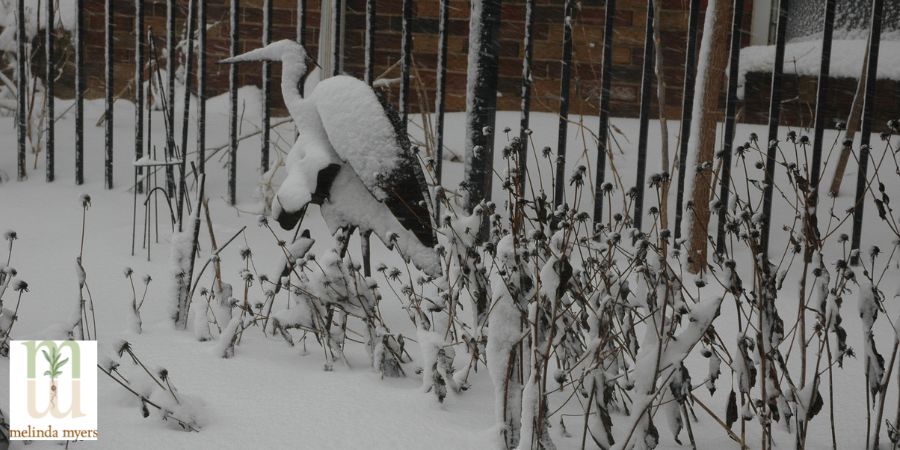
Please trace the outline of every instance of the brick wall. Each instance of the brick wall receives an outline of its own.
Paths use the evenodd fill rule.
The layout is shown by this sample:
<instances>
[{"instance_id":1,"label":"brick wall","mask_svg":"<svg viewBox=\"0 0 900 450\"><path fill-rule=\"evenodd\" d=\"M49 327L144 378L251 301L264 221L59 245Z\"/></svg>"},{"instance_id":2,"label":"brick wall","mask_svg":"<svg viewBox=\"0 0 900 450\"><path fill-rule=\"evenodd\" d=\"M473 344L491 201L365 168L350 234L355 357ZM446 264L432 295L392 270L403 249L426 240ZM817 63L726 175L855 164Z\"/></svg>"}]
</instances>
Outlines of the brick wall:
<instances>
[{"instance_id":1,"label":"brick wall","mask_svg":"<svg viewBox=\"0 0 900 450\"><path fill-rule=\"evenodd\" d=\"M613 116L636 117L638 113L646 4L646 0L618 0L613 55L611 108ZM574 13L573 74L570 111L575 114L597 114L605 0L580 0ZM563 0L536 0L534 39L533 90L533 111L558 111L560 62L563 28ZM414 77L412 91L413 111L420 106L433 110L436 81L439 0L414 0L413 41ZM680 116L688 0L662 0L662 33L667 116L674 119ZM524 0L503 0L498 108L505 110L518 110L524 31ZM469 21L469 0L450 0L447 111L464 111ZM375 73L390 78L399 77L399 67L389 70L400 58L402 0L377 0ZM229 44L229 0L208 1L208 83L210 96L227 91L227 67L215 62L227 56ZM103 0L86 0L88 97L100 97L103 89ZM133 2L116 2L115 29L116 92L123 90L133 76ZM365 0L346 0L345 72L361 78L363 73L365 26ZM815 79L788 78L785 87L785 113L782 122L794 125L809 125L815 97ZM766 74L751 74L748 79L746 103L738 110L743 122L765 123L768 106L768 87ZM242 52L261 46L263 0L241 0L239 33ZM294 38L297 17L295 0L273 0L273 40ZM159 50L164 49L165 0L147 0L145 4L146 25L154 30ZM832 117L846 117L856 80L836 80L829 110ZM316 55L319 33L319 0L307 0L308 11L306 40L309 54ZM246 64L239 68L241 85L260 84L260 65ZM187 13L188 0L178 0L177 25L181 34ZM61 96L71 95L71 70L67 67L59 90ZM900 113L898 104L885 101L882 116L893 117ZM277 66L273 86L273 107L281 107ZM753 1L746 1L744 28L748 30ZM897 92L897 82L880 82L879 88ZM658 106L654 97L651 115L658 116ZM390 97L397 99L396 86Z\"/></svg>"},{"instance_id":2,"label":"brick wall","mask_svg":"<svg viewBox=\"0 0 900 450\"><path fill-rule=\"evenodd\" d=\"M621 117L636 117L638 113L646 11L646 0L618 0L613 51L611 114ZM574 16L573 73L570 111L574 114L597 114L605 0L580 0ZM558 111L560 62L562 46L564 0L535 0L533 111ZM434 109L439 0L413 0L413 56L415 67L411 110ZM518 110L522 67L525 0L503 0L497 108L505 110ZM667 117L680 118L688 0L662 0L662 31ZM450 0L449 43L447 85L447 111L462 111L465 107L466 67L468 50L469 0ZM215 62L229 55L229 1L207 1L207 67L209 95L221 94L228 90L228 67ZM402 0L377 0L375 73L390 78L399 77L400 40ZM115 2L115 91L130 99L129 83L134 76L134 7L132 2ZM104 19L103 0L86 0L87 96L96 98L103 95L103 33ZM798 126L811 126L815 100L816 77L786 76L782 123ZM344 72L362 78L363 71L365 32L365 0L347 0ZM765 124L768 112L769 74L751 73L747 75L746 100L738 109L739 121ZM263 0L243 0L240 4L240 47L243 52L261 46ZM273 0L272 38L294 39L297 19L296 0ZM827 115L835 120L847 117L856 87L856 79L836 79L832 81ZM146 26L153 29L159 51L165 48L165 0L147 0L145 4ZM307 0L307 51L315 56L319 34L319 0ZM876 125L900 114L900 106L892 95L877 96ZM62 44L58 46L68 61L57 89L60 96L72 97L71 51ZM260 84L260 65L248 64L239 66L241 85ZM177 0L177 28L182 34L189 0ZM878 80L878 92L900 93L900 81ZM281 109L277 66L273 83L273 107ZM747 0L744 28L749 30L751 2ZM651 114L658 115L658 106L654 95ZM396 102L398 89L395 85L390 97ZM39 54L35 60L38 65L44 60Z\"/></svg>"},{"instance_id":3,"label":"brick wall","mask_svg":"<svg viewBox=\"0 0 900 450\"><path fill-rule=\"evenodd\" d=\"M615 116L637 116L638 108L646 6L646 0L618 0L617 6L611 107ZM574 36L573 49L572 113L596 114L599 91L600 59L603 41L604 0L583 0L578 3L573 19ZM536 0L534 40L533 89L533 110L553 111L558 110L560 61L563 27L563 0ZM417 80L413 81L413 111L423 104L429 110L433 108L436 71L439 0L414 0L413 55ZM524 31L524 0L503 0L498 109L518 110ZM687 0L663 0L662 38L664 43L664 70L667 92L666 115L676 118L680 113L684 50L687 21ZM450 0L447 111L464 110L467 59L469 0ZM399 68L388 69L400 59L402 0L378 0L375 75L399 77ZM215 63L227 56L229 33L229 1L208 1L208 83L210 96L227 91L227 67ZM103 0L86 0L88 97L100 97L103 87ZM133 2L116 2L115 27L116 93L125 88L133 76ZM347 0L344 71L361 78L363 72L365 24L365 0ZM261 46L262 0L242 0L239 33L242 52ZM297 17L295 0L274 0L273 39L294 38ZM165 18L165 0L148 0L145 4L145 23L155 33L157 49L164 50ZM316 55L319 32L319 0L308 0L307 39L308 53ZM260 84L260 67L248 64L239 68L241 84ZM177 25L180 34L187 14L187 0L178 0ZM61 96L71 92L71 70L67 70L61 82ZM273 105L281 106L276 79ZM654 100L653 115L659 114Z\"/></svg>"}]
</instances>

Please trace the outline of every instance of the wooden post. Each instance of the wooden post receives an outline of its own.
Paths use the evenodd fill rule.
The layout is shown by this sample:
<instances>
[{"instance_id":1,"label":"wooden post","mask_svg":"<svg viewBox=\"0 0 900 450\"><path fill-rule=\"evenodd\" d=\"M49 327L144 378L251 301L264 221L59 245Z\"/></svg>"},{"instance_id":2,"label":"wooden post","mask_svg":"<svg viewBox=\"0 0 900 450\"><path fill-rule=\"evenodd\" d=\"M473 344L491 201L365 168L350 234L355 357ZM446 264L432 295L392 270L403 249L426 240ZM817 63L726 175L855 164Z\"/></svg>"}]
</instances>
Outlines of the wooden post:
<instances>
[{"instance_id":1,"label":"wooden post","mask_svg":"<svg viewBox=\"0 0 900 450\"><path fill-rule=\"evenodd\" d=\"M715 156L717 116L719 98L724 82L724 72L727 64L729 19L731 15L731 1L719 1L708 4L700 54L707 58L697 64L706 66L704 71L697 73L695 89L699 96L695 100L689 151L694 151L696 155L696 166L685 170L690 170L693 179L691 196L692 210L689 232L688 269L690 273L698 273L706 267L708 242L707 233L710 214L709 205L712 189L712 169L698 170L694 167L711 166Z\"/></svg>"}]
</instances>

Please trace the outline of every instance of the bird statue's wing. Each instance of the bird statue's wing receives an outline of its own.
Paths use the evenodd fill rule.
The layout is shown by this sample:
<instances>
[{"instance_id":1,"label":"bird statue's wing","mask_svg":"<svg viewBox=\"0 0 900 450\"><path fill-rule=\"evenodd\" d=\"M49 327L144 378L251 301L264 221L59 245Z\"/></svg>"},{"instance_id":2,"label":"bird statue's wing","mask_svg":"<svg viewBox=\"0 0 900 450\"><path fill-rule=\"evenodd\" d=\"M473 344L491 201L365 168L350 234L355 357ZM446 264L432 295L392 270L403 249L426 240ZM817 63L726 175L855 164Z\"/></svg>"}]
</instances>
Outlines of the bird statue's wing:
<instances>
[{"instance_id":1,"label":"bird statue's wing","mask_svg":"<svg viewBox=\"0 0 900 450\"><path fill-rule=\"evenodd\" d=\"M311 98L315 104L331 145L337 155L355 171L363 185L376 199L385 204L404 228L414 233L424 246L433 247L436 243L429 210L430 199L421 165L411 150L408 138L398 130L399 121L389 108L385 107L371 87L356 78L345 76L338 76L321 81L313 92Z\"/></svg>"}]
</instances>

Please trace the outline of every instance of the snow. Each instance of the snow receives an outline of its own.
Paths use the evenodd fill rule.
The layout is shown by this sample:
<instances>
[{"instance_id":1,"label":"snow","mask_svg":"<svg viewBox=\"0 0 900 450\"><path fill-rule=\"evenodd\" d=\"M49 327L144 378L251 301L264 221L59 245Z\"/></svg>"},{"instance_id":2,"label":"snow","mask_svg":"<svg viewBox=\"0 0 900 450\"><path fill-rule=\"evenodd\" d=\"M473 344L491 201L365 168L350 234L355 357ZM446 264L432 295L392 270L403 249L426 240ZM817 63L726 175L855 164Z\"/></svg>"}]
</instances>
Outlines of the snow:
<instances>
[{"instance_id":1,"label":"snow","mask_svg":"<svg viewBox=\"0 0 900 450\"><path fill-rule=\"evenodd\" d=\"M414 358L404 379L383 378L370 368L370 356L362 346L348 344L345 353L350 365L336 361L333 372L322 371L323 355L313 343L305 353L300 342L291 348L280 336L264 336L257 329L248 329L231 359L221 359L219 341L199 342L194 333L173 331L168 312L172 280L167 249L172 240L170 224L160 220L160 240L149 263L144 254L130 256L132 192L128 191L133 168L126 156L115 168L119 184L111 191L102 188L102 128L86 128L86 185L73 189L73 162L62 137L57 152L57 182L44 183L41 163L27 181L0 184L0 228L19 232L9 265L19 270L16 278L29 281L12 335L18 339L50 336L55 324L67 322L75 306L78 278L72 264L79 251L82 206L78 194L82 190L92 196L82 262L95 300L100 340L106 348L126 338L148 362L167 368L180 393L199 400L196 415L203 427L199 433L183 433L153 417L143 419L133 398L108 377L100 376L100 448L232 448L236 446L280 447L288 439L307 448L421 448L424 441L434 448L473 449L493 448L498 438L492 369L470 373L467 392L449 392L442 406L421 392L422 379L413 372L425 360L418 345L407 345ZM226 168L220 154L210 155L207 186L213 229L220 243L246 225L247 231L220 254L224 279L234 281L243 268L237 249L246 246L254 249L256 263L271 276L287 258L268 230L256 226L260 203L249 195L257 184L258 139L243 140L238 155L238 206L232 209L224 200ZM855 448L864 437L866 407L860 389L837 389L833 400L844 413L836 435L841 448ZM125 265L133 267L136 278L148 273L154 278L142 310L143 332L139 335L123 329L131 311L131 285L121 272ZM385 290L380 309L392 332L416 338L417 331L397 298ZM327 207L312 206L304 223L314 241L309 251L320 256L334 244L330 228L321 217ZM125 101L116 104L115 147L130 156L133 146L133 107ZM733 446L717 424L696 407L699 422L691 423L704 448L729 448ZM732 298L727 298L715 323L731 356L737 356L738 340L722 330L736 330L737 319ZM555 143L557 120L554 114L532 114L533 139L537 148ZM611 149L625 187L633 184L633 143L619 138L622 147ZM286 323L303 322L302 297L276 296L274 309ZM834 371L835 386L857 386L864 377L862 359L847 358L842 369ZM589 149L566 163L594 168L595 145L570 126L570 149ZM864 333L851 298L846 296L848 343L862 355ZM562 437L557 421L550 430L556 446L564 450L580 448L580 420L565 419L573 438ZM227 284L211 303L220 328L230 324L232 289ZM727 376L719 380L715 397L702 388L693 393L714 411L721 414L730 383ZM872 331L878 343L894 341L894 331L886 317L897 317L897 303L886 301L887 316L879 317ZM463 114L448 114L446 146L451 150L463 148ZM209 130L226 129L227 97L209 99ZM831 447L826 419L819 417L810 422L809 448ZM714 361L695 357L696 351L683 362L694 376L693 384L701 384ZM402 264L400 257L373 239L374 259L395 267ZM616 443L623 443L630 418L610 410ZM888 240L875 220L866 220L864 245ZM791 205L776 199L773 228L793 219ZM15 140L10 118L0 118L0 144L11 149ZM619 137L636 136L637 120L613 118ZM704 322L712 312L711 304L686 301L695 320ZM445 185L454 186L462 177L462 164L446 162ZM629 361L610 371L609 383L627 386L629 375L624 372ZM518 126L518 112L500 112L496 128ZM210 239L203 223L198 264L210 257ZM66 114L58 123L57 136L69 136L73 129L72 115ZM0 171L14 173L15 153L1 152ZM657 448L680 448L662 425ZM453 217L455 227L474 229L479 217ZM782 429L774 430L778 447L792 446L792 436ZM97 117L102 111L102 102L88 101L85 117ZM240 91L250 113L258 98L251 89ZM852 194L835 199L836 213L852 205ZM210 149L228 141L224 133L209 133ZM736 132L739 140L762 128L740 124ZM596 117L572 118L591 130L597 126ZM358 238L350 240L348 254L359 262ZM245 131L259 125L259 118L248 114L243 125ZM255 284L250 294L251 302L262 301L266 296ZM788 311L797 307L792 291L783 302ZM10 288L3 299L5 310L15 306ZM551 411L565 400L552 393L549 397ZM197 289L192 310L196 316L199 302L207 302ZM6 375L8 362L0 357L0 385ZM836 280L833 254L823 261ZM772 245L779 245L787 239L786 233L776 233ZM293 133L290 124L279 127L273 135ZM896 405L896 389L888 391L887 405ZM758 425L748 422L748 437L758 435ZM510 332L493 343L507 345L514 335ZM650 143L659 139L658 127L650 126ZM594 204L591 194L579 206L586 210ZM57 111L64 111L72 102L57 100ZM885 179L890 192L896 192L897 180ZM703 301L713 301L713 291L702 290ZM889 280L884 292L896 292L895 280ZM288 147L279 142L272 151L287 153ZM278 237L290 243L291 234L278 230ZM160 129L153 129L154 142L162 142ZM0 389L0 406L7 400L8 391ZM565 412L580 415L584 411L577 406ZM499 185L493 194L501 210ZM821 205L820 222L831 203ZM827 129L826 140L833 140L837 133ZM732 258L746 261L750 255L740 253ZM672 358L676 361L681 349L672 348ZM27 448L57 448L35 443ZM215 340L220 334L214 325L210 333ZM360 332L359 322L350 321L351 328ZM798 280L789 272L785 284ZM647 170L658 171L652 158ZM152 122L162 124L159 111ZM747 443L757 448L757 436ZM457 363L468 355L456 354ZM688 292L700 294L692 285Z\"/></svg>"},{"instance_id":2,"label":"snow","mask_svg":"<svg viewBox=\"0 0 900 450\"><path fill-rule=\"evenodd\" d=\"M828 75L833 78L849 78L858 79L861 75L868 43L866 39L835 39L832 43L832 52ZM793 42L785 44L784 73L802 76L818 76L821 64L821 39L809 41ZM743 98L743 91L746 81L746 73L757 72L771 73L774 57L775 46L749 46L741 49L739 68L739 97ZM881 39L876 79L900 80L900 40L889 40Z\"/></svg>"}]
</instances>

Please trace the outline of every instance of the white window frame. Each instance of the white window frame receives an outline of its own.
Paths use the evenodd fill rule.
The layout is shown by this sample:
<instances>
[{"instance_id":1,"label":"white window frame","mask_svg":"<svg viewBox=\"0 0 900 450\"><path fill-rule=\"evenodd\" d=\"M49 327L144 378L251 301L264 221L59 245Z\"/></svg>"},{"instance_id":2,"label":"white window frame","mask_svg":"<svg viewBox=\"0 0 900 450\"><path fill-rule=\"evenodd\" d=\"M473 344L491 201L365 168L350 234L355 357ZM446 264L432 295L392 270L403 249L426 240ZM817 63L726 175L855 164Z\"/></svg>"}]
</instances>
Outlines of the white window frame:
<instances>
[{"instance_id":1,"label":"white window frame","mask_svg":"<svg viewBox=\"0 0 900 450\"><path fill-rule=\"evenodd\" d=\"M753 0L750 35L750 45L771 45L770 37L774 28L772 13L775 10L778 0Z\"/></svg>"}]
</instances>

